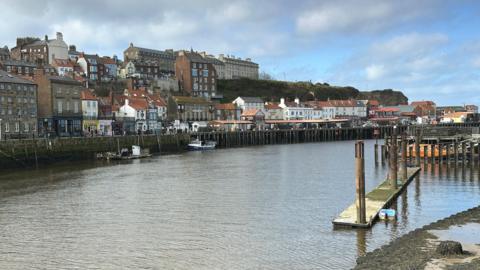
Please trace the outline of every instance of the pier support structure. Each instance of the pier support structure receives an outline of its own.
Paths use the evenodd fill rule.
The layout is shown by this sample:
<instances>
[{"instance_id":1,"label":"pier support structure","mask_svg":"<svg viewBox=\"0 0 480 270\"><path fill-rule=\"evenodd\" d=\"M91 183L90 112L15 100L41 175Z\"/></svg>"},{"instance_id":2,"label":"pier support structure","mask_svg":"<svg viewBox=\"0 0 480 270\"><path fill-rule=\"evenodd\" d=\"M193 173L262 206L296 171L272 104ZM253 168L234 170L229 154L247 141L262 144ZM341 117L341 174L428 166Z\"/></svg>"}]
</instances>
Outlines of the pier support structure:
<instances>
[{"instance_id":1,"label":"pier support structure","mask_svg":"<svg viewBox=\"0 0 480 270\"><path fill-rule=\"evenodd\" d=\"M366 224L366 216L365 193L365 184L364 161L364 141L357 141L355 145L355 154L356 176L356 197L357 219L357 223Z\"/></svg>"},{"instance_id":2,"label":"pier support structure","mask_svg":"<svg viewBox=\"0 0 480 270\"><path fill-rule=\"evenodd\" d=\"M390 153L389 157L390 165L389 175L390 185L392 189L397 189L397 182L398 176L397 178L398 169L397 156L398 158L397 144L397 140L396 127L393 132L391 140Z\"/></svg>"}]
</instances>

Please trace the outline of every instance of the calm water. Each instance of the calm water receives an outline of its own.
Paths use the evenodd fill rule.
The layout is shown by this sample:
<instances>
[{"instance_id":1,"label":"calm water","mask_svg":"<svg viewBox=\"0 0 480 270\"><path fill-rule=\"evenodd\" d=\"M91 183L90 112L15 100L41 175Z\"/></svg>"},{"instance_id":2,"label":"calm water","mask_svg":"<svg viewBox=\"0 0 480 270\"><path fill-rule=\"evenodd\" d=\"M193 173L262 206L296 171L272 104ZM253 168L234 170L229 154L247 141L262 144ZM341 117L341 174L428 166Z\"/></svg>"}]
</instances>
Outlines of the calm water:
<instances>
[{"instance_id":1,"label":"calm water","mask_svg":"<svg viewBox=\"0 0 480 270\"><path fill-rule=\"evenodd\" d=\"M60 268L99 269L345 269L353 267L357 256L381 246L409 231L454 213L478 205L480 198L479 174L477 170L426 166L419 179L412 182L405 194L398 199L399 218L397 223L377 223L371 231L333 230L331 220L354 200L354 181L353 142L336 142L242 148L207 152L194 152L126 163L106 165L82 163L35 171L3 173L0 180L0 269L56 269ZM366 174L368 191L384 179L386 168L373 165L373 141L366 143Z\"/></svg>"}]
</instances>

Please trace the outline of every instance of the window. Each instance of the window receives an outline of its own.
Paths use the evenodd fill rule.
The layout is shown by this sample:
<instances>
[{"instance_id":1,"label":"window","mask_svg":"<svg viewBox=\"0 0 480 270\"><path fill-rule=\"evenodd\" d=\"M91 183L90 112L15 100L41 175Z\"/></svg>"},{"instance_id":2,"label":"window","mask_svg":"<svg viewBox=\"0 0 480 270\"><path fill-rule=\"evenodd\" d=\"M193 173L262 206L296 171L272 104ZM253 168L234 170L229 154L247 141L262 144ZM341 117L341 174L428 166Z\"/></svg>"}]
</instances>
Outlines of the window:
<instances>
[{"instance_id":1,"label":"window","mask_svg":"<svg viewBox=\"0 0 480 270\"><path fill-rule=\"evenodd\" d=\"M62 105L63 105L62 100L58 100L57 103L57 111L58 113L62 113L63 110Z\"/></svg>"},{"instance_id":2,"label":"window","mask_svg":"<svg viewBox=\"0 0 480 270\"><path fill-rule=\"evenodd\" d=\"M4 84L0 84L0 89L4 89Z\"/></svg>"},{"instance_id":3,"label":"window","mask_svg":"<svg viewBox=\"0 0 480 270\"><path fill-rule=\"evenodd\" d=\"M79 108L78 104L79 106L78 101L74 101L74 113L78 113L80 111L78 110Z\"/></svg>"},{"instance_id":4,"label":"window","mask_svg":"<svg viewBox=\"0 0 480 270\"><path fill-rule=\"evenodd\" d=\"M20 124L21 123L17 122L15 124L15 132L19 132L20 128Z\"/></svg>"},{"instance_id":5,"label":"window","mask_svg":"<svg viewBox=\"0 0 480 270\"><path fill-rule=\"evenodd\" d=\"M209 75L208 76L209 72L208 70L203 70L203 77L208 77Z\"/></svg>"},{"instance_id":6,"label":"window","mask_svg":"<svg viewBox=\"0 0 480 270\"><path fill-rule=\"evenodd\" d=\"M70 102L68 101L66 101L66 111L70 111Z\"/></svg>"},{"instance_id":7,"label":"window","mask_svg":"<svg viewBox=\"0 0 480 270\"><path fill-rule=\"evenodd\" d=\"M9 124L7 121L5 124L5 132L9 132L10 131Z\"/></svg>"},{"instance_id":8,"label":"window","mask_svg":"<svg viewBox=\"0 0 480 270\"><path fill-rule=\"evenodd\" d=\"M198 76L198 72L197 69L192 69L192 76Z\"/></svg>"},{"instance_id":9,"label":"window","mask_svg":"<svg viewBox=\"0 0 480 270\"><path fill-rule=\"evenodd\" d=\"M24 132L28 132L29 130L29 124L28 123L24 123Z\"/></svg>"}]
</instances>

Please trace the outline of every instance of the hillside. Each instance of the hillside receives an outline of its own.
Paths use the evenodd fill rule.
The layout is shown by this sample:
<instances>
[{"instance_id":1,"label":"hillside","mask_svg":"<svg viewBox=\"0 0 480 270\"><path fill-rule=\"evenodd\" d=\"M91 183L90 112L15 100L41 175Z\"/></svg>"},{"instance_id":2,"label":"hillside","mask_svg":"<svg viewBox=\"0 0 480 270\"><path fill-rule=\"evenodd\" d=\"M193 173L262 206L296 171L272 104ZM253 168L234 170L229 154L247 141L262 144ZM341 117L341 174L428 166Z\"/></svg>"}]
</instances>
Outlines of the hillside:
<instances>
[{"instance_id":1,"label":"hillside","mask_svg":"<svg viewBox=\"0 0 480 270\"><path fill-rule=\"evenodd\" d=\"M347 99L351 98L358 99L378 99L382 105L394 105L408 102L408 98L404 96L402 92L389 89L385 90L378 90L365 92L361 92L356 88L349 86L342 87L319 83L315 84L308 82L289 82L265 80L236 79L234 80L218 80L218 92L224 96L222 102L230 102L239 96L256 96L260 97L266 101L277 101L282 97L292 100L293 98L298 97L302 100L308 100Z\"/></svg>"}]
</instances>

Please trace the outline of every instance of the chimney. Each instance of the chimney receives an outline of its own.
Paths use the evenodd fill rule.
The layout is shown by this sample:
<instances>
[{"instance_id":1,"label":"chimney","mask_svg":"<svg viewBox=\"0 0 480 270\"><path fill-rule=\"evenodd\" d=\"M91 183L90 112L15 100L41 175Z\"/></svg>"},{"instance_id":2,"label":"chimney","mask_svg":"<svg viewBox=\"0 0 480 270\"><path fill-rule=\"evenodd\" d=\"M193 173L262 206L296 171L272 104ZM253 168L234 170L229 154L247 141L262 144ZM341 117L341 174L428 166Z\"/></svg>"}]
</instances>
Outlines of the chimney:
<instances>
[{"instance_id":1,"label":"chimney","mask_svg":"<svg viewBox=\"0 0 480 270\"><path fill-rule=\"evenodd\" d=\"M280 104L283 105L285 104L285 99L283 98L280 99Z\"/></svg>"},{"instance_id":2,"label":"chimney","mask_svg":"<svg viewBox=\"0 0 480 270\"><path fill-rule=\"evenodd\" d=\"M45 35L45 41L48 41L48 35Z\"/></svg>"},{"instance_id":3,"label":"chimney","mask_svg":"<svg viewBox=\"0 0 480 270\"><path fill-rule=\"evenodd\" d=\"M130 46L131 47L133 47L133 43L131 41Z\"/></svg>"},{"instance_id":4,"label":"chimney","mask_svg":"<svg viewBox=\"0 0 480 270\"><path fill-rule=\"evenodd\" d=\"M294 101L298 106L300 103L299 98L295 98Z\"/></svg>"},{"instance_id":5,"label":"chimney","mask_svg":"<svg viewBox=\"0 0 480 270\"><path fill-rule=\"evenodd\" d=\"M69 51L76 51L76 46L74 45L70 45L69 47Z\"/></svg>"},{"instance_id":6,"label":"chimney","mask_svg":"<svg viewBox=\"0 0 480 270\"><path fill-rule=\"evenodd\" d=\"M127 99L125 99L125 105L128 106L129 104L129 100Z\"/></svg>"},{"instance_id":7,"label":"chimney","mask_svg":"<svg viewBox=\"0 0 480 270\"><path fill-rule=\"evenodd\" d=\"M57 40L62 41L63 41L63 34L60 32L56 32L56 36Z\"/></svg>"}]
</instances>

